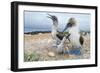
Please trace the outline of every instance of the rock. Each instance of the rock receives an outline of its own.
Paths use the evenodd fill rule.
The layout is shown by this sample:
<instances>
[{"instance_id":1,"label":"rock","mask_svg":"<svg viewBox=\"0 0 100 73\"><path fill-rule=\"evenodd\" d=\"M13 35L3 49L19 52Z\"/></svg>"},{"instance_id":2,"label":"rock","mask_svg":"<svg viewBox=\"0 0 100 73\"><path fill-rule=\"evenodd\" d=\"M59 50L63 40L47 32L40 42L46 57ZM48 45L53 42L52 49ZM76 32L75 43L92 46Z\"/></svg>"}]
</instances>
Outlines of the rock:
<instances>
[{"instance_id":1,"label":"rock","mask_svg":"<svg viewBox=\"0 0 100 73\"><path fill-rule=\"evenodd\" d=\"M66 58L66 59L70 57L70 55L68 54L66 54L65 53L64 58Z\"/></svg>"},{"instance_id":2,"label":"rock","mask_svg":"<svg viewBox=\"0 0 100 73\"><path fill-rule=\"evenodd\" d=\"M48 56L53 57L55 56L55 53L53 52L48 52Z\"/></svg>"},{"instance_id":3,"label":"rock","mask_svg":"<svg viewBox=\"0 0 100 73\"><path fill-rule=\"evenodd\" d=\"M38 35L42 35L42 33L38 33Z\"/></svg>"}]
</instances>

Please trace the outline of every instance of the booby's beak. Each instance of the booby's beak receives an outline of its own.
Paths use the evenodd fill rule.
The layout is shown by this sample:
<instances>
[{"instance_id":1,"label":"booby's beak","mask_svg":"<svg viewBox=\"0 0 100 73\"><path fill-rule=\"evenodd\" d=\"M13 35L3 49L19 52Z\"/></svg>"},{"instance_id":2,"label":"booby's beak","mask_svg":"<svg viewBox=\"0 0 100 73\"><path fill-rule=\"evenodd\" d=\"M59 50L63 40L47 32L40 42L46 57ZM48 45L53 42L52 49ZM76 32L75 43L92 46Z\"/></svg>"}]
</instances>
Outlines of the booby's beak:
<instances>
[{"instance_id":1,"label":"booby's beak","mask_svg":"<svg viewBox=\"0 0 100 73\"><path fill-rule=\"evenodd\" d=\"M47 15L48 18L52 19L52 15L48 14L47 13L48 17Z\"/></svg>"},{"instance_id":2,"label":"booby's beak","mask_svg":"<svg viewBox=\"0 0 100 73\"><path fill-rule=\"evenodd\" d=\"M48 18L52 18L53 17L47 16Z\"/></svg>"},{"instance_id":3,"label":"booby's beak","mask_svg":"<svg viewBox=\"0 0 100 73\"><path fill-rule=\"evenodd\" d=\"M67 31L69 27L67 26L69 25L65 26L64 30L61 32L63 32Z\"/></svg>"}]
</instances>

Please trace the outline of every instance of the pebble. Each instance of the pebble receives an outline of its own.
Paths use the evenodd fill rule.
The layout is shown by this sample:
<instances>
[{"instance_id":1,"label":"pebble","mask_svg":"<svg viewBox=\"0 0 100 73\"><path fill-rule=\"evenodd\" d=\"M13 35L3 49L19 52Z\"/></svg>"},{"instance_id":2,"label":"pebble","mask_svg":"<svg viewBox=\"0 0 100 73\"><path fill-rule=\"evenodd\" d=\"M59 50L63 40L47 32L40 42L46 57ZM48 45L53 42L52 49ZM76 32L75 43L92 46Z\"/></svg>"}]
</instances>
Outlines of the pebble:
<instances>
[{"instance_id":1,"label":"pebble","mask_svg":"<svg viewBox=\"0 0 100 73\"><path fill-rule=\"evenodd\" d=\"M53 57L55 56L55 53L53 52L48 52L48 56Z\"/></svg>"}]
</instances>

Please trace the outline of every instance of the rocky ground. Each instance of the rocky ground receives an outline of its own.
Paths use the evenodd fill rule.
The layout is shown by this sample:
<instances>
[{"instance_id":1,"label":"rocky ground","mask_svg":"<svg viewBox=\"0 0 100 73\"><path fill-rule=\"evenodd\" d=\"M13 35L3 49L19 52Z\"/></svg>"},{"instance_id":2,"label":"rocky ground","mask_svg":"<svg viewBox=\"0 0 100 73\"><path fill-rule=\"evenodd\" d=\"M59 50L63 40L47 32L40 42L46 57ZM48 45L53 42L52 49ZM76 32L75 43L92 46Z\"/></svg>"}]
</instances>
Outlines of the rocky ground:
<instances>
[{"instance_id":1,"label":"rocky ground","mask_svg":"<svg viewBox=\"0 0 100 73\"><path fill-rule=\"evenodd\" d=\"M32 34L34 35L28 34L24 34L24 61L30 62L31 61L41 61L56 60L60 60L75 59L86 59L90 58L90 34L84 36L85 41L84 42L83 49L84 47L84 52L83 56L81 55L66 54L58 54L56 51L56 47L53 47L52 44L53 44L51 34L49 33L40 33L36 34ZM70 46L69 49L70 51Z\"/></svg>"}]
</instances>

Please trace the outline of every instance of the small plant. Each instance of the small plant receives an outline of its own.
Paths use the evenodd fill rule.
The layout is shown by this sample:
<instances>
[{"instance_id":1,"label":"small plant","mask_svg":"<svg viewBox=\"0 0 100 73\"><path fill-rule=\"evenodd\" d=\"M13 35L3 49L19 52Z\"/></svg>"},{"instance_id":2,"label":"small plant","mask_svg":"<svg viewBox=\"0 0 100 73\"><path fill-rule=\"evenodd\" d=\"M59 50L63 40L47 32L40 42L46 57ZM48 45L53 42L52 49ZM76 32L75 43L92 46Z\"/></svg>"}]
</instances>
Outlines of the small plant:
<instances>
[{"instance_id":1,"label":"small plant","mask_svg":"<svg viewBox=\"0 0 100 73\"><path fill-rule=\"evenodd\" d=\"M64 36L65 35L69 34L69 32L63 32Z\"/></svg>"},{"instance_id":2,"label":"small plant","mask_svg":"<svg viewBox=\"0 0 100 73\"><path fill-rule=\"evenodd\" d=\"M34 53L24 53L24 61L27 62L38 61L39 59L39 55L33 52Z\"/></svg>"}]
</instances>

